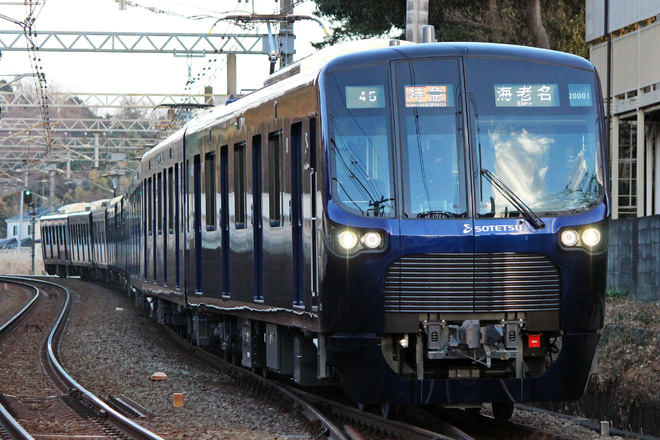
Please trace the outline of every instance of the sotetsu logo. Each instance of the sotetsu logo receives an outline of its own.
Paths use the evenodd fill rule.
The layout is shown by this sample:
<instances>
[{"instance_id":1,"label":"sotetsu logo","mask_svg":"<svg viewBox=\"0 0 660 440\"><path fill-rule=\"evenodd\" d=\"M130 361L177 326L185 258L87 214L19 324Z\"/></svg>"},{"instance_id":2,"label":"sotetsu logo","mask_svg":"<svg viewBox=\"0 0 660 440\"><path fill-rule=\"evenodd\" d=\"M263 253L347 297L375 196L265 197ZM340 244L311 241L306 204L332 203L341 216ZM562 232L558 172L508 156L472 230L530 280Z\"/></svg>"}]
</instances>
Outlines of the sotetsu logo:
<instances>
[{"instance_id":1,"label":"sotetsu logo","mask_svg":"<svg viewBox=\"0 0 660 440\"><path fill-rule=\"evenodd\" d=\"M519 232L523 232L523 227L522 222L514 225L480 225L473 227L469 224L464 224L463 234L467 234L472 233L473 229L475 233L496 233Z\"/></svg>"}]
</instances>

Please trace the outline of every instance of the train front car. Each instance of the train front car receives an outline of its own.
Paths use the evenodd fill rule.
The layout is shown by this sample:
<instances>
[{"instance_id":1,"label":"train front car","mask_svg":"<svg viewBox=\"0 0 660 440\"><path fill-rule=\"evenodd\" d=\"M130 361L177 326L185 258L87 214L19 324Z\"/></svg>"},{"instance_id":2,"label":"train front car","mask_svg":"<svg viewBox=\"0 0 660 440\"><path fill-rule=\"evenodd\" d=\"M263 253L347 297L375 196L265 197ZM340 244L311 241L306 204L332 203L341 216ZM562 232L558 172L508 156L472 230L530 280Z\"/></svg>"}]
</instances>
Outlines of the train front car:
<instances>
[{"instance_id":1,"label":"train front car","mask_svg":"<svg viewBox=\"0 0 660 440\"><path fill-rule=\"evenodd\" d=\"M336 58L323 69L319 78L325 159L328 166L324 196L324 259L320 273L320 320L328 335L329 361L339 369L344 387L358 403L468 405L494 401L498 410L511 411L514 402L572 400L580 397L587 382L603 322L609 209L604 164L604 134L600 88L593 65L581 58L556 52L508 46L477 44L428 44L398 47Z\"/></svg>"}]
</instances>

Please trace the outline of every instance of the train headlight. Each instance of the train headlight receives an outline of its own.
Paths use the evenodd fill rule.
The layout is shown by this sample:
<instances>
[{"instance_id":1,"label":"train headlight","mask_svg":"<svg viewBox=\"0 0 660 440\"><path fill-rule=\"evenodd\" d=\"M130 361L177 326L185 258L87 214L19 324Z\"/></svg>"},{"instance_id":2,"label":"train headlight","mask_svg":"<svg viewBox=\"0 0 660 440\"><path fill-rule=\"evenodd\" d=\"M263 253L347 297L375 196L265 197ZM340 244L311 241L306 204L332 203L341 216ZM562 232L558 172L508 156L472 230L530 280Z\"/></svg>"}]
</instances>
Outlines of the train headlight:
<instances>
[{"instance_id":1,"label":"train headlight","mask_svg":"<svg viewBox=\"0 0 660 440\"><path fill-rule=\"evenodd\" d=\"M597 246L600 242L601 237L600 233L597 229L593 228L588 228L582 232L582 241L586 246L591 247Z\"/></svg>"},{"instance_id":2,"label":"train headlight","mask_svg":"<svg viewBox=\"0 0 660 440\"><path fill-rule=\"evenodd\" d=\"M571 229L567 230L564 230L561 234L561 241L563 245L568 247L572 247L578 244L579 240L579 236L577 232L574 230L569 230Z\"/></svg>"},{"instance_id":3,"label":"train headlight","mask_svg":"<svg viewBox=\"0 0 660 440\"><path fill-rule=\"evenodd\" d=\"M379 248L382 242L382 236L377 232L369 231L362 237L362 241L365 246L370 249L374 249Z\"/></svg>"},{"instance_id":4,"label":"train headlight","mask_svg":"<svg viewBox=\"0 0 660 440\"><path fill-rule=\"evenodd\" d=\"M358 243L358 238L356 234L351 231L347 230L340 233L338 237L339 243L344 249L349 250L353 249Z\"/></svg>"},{"instance_id":5,"label":"train headlight","mask_svg":"<svg viewBox=\"0 0 660 440\"><path fill-rule=\"evenodd\" d=\"M344 225L336 225L330 222L326 222L324 227L328 244L332 250L340 255L350 257L365 252L379 252L387 248L388 238L386 231L371 228L348 227Z\"/></svg>"},{"instance_id":6,"label":"train headlight","mask_svg":"<svg viewBox=\"0 0 660 440\"><path fill-rule=\"evenodd\" d=\"M571 227L560 231L560 242L562 247L566 249L579 249L584 250L590 253L599 253L607 248L607 229L602 229L596 226L590 225Z\"/></svg>"}]
</instances>

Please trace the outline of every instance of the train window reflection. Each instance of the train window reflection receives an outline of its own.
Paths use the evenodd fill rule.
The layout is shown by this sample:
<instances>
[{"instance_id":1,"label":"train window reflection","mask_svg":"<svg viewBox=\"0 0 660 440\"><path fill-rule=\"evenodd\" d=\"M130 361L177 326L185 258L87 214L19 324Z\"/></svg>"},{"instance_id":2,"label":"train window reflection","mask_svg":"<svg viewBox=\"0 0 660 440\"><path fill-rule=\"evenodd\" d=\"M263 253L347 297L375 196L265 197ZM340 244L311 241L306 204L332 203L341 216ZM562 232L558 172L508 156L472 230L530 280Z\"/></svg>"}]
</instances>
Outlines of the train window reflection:
<instances>
[{"instance_id":1,"label":"train window reflection","mask_svg":"<svg viewBox=\"0 0 660 440\"><path fill-rule=\"evenodd\" d=\"M602 188L598 172L598 156L595 120L578 120L569 117L546 119L526 117L518 119L493 118L483 121L479 138L481 163L481 168L491 170L536 213L577 212L594 207L600 201ZM479 183L481 195L478 206L480 215L499 217L518 215L518 209L511 205L502 194L482 179Z\"/></svg>"},{"instance_id":2,"label":"train window reflection","mask_svg":"<svg viewBox=\"0 0 660 440\"><path fill-rule=\"evenodd\" d=\"M499 218L522 216L520 209L511 203L484 175L484 169L496 176L538 216L572 214L594 208L601 201L604 194L602 174L602 159L599 155L598 109L589 98L595 88L591 72L544 63L523 63L490 59L468 59L467 69L471 125L475 173L476 208L478 216ZM552 89L554 106L499 106L493 93L499 84L543 84L545 89ZM490 72L486 79L479 72Z\"/></svg>"},{"instance_id":3,"label":"train window reflection","mask_svg":"<svg viewBox=\"0 0 660 440\"><path fill-rule=\"evenodd\" d=\"M337 134L331 138L330 150L333 164L333 187L336 194L347 209L369 216L382 216L389 217L393 215L393 196L392 191L390 153L388 137L383 126L382 117L336 118L332 121L333 132Z\"/></svg>"},{"instance_id":4,"label":"train window reflection","mask_svg":"<svg viewBox=\"0 0 660 440\"><path fill-rule=\"evenodd\" d=\"M456 59L429 59L431 60L398 63L396 67L396 79L398 98L399 123L401 130L401 145L404 199L405 203L404 211L407 218L436 219L461 218L467 215L467 201L464 180L462 145L460 141L461 119L455 96L460 96L458 63Z\"/></svg>"},{"instance_id":5,"label":"train window reflection","mask_svg":"<svg viewBox=\"0 0 660 440\"><path fill-rule=\"evenodd\" d=\"M392 155L389 124L389 110L386 102L371 106L348 105L346 101L346 87L369 85L372 90L378 84L378 90L385 91L378 94L381 100L387 100L387 72L386 65L376 65L365 68L334 73L326 78L326 87L329 112L328 118L332 187L333 198L345 209L351 212L366 216L383 217L393 217L395 213Z\"/></svg>"}]
</instances>

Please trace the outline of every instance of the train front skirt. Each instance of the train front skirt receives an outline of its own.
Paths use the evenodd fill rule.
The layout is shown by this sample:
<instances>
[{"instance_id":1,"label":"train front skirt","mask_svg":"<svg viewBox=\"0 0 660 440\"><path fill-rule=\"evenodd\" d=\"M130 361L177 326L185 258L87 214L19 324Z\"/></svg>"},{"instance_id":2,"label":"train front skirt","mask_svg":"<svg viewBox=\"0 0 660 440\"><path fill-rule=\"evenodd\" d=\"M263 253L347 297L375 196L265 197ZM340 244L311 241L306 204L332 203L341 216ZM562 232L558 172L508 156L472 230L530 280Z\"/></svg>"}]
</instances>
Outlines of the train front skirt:
<instances>
[{"instance_id":1,"label":"train front skirt","mask_svg":"<svg viewBox=\"0 0 660 440\"><path fill-rule=\"evenodd\" d=\"M362 404L419 404L470 405L485 402L569 401L579 399L583 393L591 371L591 361L595 354L600 335L596 333L576 334L567 333L562 338L562 350L551 367L541 377L463 378L444 378L422 379L400 377L384 360L381 347L381 338L376 335L364 335L336 336L329 338L329 349L333 364L341 371L349 372L341 375L342 384L348 395L355 401Z\"/></svg>"}]
</instances>

